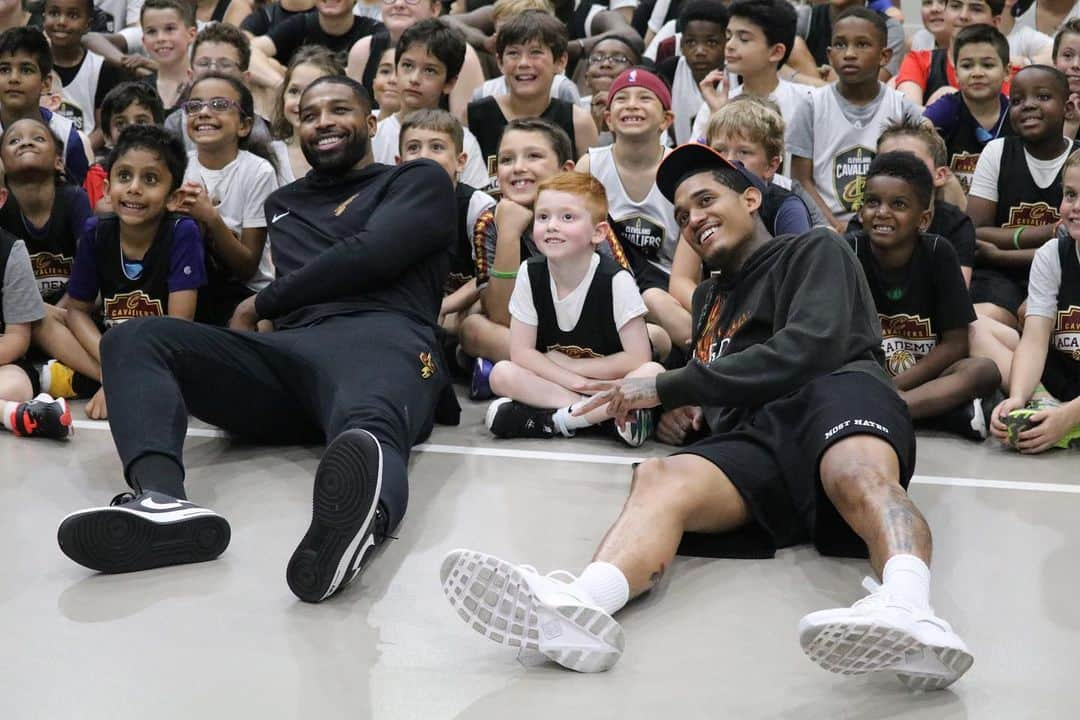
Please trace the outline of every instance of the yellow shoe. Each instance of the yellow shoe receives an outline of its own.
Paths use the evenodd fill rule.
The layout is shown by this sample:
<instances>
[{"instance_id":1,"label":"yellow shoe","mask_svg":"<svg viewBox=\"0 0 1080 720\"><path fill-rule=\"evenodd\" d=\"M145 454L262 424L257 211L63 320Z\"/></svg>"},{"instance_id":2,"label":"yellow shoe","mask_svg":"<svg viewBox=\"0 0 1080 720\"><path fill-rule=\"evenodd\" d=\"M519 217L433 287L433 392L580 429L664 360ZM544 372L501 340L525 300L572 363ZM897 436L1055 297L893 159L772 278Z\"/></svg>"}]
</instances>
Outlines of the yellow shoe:
<instances>
[{"instance_id":1,"label":"yellow shoe","mask_svg":"<svg viewBox=\"0 0 1080 720\"><path fill-rule=\"evenodd\" d=\"M75 398L77 395L73 388L74 372L75 371L56 360L49 360L42 368L40 376L41 392L46 393L55 398Z\"/></svg>"}]
</instances>

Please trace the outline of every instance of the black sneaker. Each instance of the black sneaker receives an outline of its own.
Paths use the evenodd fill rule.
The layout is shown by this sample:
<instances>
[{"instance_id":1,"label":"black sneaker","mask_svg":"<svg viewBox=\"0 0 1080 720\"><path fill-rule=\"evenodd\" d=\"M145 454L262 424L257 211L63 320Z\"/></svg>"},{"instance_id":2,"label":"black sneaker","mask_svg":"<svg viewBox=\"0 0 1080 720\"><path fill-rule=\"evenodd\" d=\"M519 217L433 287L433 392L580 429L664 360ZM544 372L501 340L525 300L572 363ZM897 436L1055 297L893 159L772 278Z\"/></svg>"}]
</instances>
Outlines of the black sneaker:
<instances>
[{"instance_id":1,"label":"black sneaker","mask_svg":"<svg viewBox=\"0 0 1080 720\"><path fill-rule=\"evenodd\" d=\"M485 421L488 428L497 438L551 438L557 434L553 420L554 412L549 409L536 408L514 401L509 398L499 398L492 402L488 408Z\"/></svg>"},{"instance_id":2,"label":"black sneaker","mask_svg":"<svg viewBox=\"0 0 1080 720\"><path fill-rule=\"evenodd\" d=\"M232 534L228 522L212 510L162 493L148 491L140 494L124 493L115 497L108 507L93 508L75 512L62 519L58 529L58 540L61 550L75 562L88 568L107 573L130 572L164 566L207 561L217 558L228 546Z\"/></svg>"},{"instance_id":3,"label":"black sneaker","mask_svg":"<svg viewBox=\"0 0 1080 720\"><path fill-rule=\"evenodd\" d=\"M386 518L378 503L381 491L383 465L381 448L376 438L367 430L351 429L342 433L329 444L319 464L314 481L312 523L293 554L287 568L287 581L290 588L302 601L321 602L358 577L378 542L384 537Z\"/></svg>"},{"instance_id":4,"label":"black sneaker","mask_svg":"<svg viewBox=\"0 0 1080 720\"><path fill-rule=\"evenodd\" d=\"M66 439L72 432L72 417L65 399L53 399L50 395L42 393L30 401L18 404L12 414L10 426L14 435L22 437L41 437L55 439Z\"/></svg>"}]
</instances>

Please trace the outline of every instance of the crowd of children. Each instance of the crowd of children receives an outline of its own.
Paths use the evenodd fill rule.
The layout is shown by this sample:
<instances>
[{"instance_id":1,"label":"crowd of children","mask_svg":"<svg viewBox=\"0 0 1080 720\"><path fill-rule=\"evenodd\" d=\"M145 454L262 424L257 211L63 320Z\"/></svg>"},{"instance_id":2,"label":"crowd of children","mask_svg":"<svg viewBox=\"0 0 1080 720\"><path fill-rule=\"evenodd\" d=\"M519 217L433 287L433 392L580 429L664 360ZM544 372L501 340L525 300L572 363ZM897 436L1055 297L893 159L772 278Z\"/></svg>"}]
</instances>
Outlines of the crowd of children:
<instances>
[{"instance_id":1,"label":"crowd of children","mask_svg":"<svg viewBox=\"0 0 1080 720\"><path fill-rule=\"evenodd\" d=\"M904 18L898 3L839 0L804 5L782 0L694 0L567 7L544 0L503 0L458 12L435 0L246 3L146 0L119 13L91 0L47 0L38 7L0 18L0 300L0 402L3 425L17 434L66 438L73 422L67 400L84 397L89 418L107 419L103 381L98 347L103 333L128 319L159 314L226 326L236 307L275 279L273 223L263 209L272 193L311 170L297 137L303 91L318 78L346 74L364 85L375 101L369 150L375 162L393 165L427 157L444 168L455 186L458 228L440 317L444 354L475 400L492 399L485 422L495 437L567 437L595 425L635 447L652 435L660 415L644 410L617 424L602 412L576 413L607 380L653 374L693 361L703 319L692 316L694 290L715 270L686 239L671 202L657 189L657 170L676 144L700 142L759 177L763 191L755 216L774 237L828 225L842 235L861 265L878 310L885 367L916 423L981 440L992 434L1024 453L1080 443L1080 9L1014 15L1006 0L923 0L921 17Z\"/></svg>"}]
</instances>

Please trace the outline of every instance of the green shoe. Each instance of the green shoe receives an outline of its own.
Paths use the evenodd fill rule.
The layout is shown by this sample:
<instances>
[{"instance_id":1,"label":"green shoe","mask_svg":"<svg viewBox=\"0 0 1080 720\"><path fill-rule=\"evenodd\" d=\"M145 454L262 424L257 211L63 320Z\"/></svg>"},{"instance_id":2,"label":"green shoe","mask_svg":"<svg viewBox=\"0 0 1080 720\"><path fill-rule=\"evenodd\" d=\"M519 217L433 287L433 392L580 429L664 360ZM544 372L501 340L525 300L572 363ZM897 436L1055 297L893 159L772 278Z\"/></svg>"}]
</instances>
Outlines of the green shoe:
<instances>
[{"instance_id":1,"label":"green shoe","mask_svg":"<svg viewBox=\"0 0 1080 720\"><path fill-rule=\"evenodd\" d=\"M1008 444L1016 450L1019 439L1019 434L1031 428L1034 424L1029 418L1047 407L1051 407L1055 405L1046 405L1039 407L1032 407L1037 401L1022 409L1013 410L1003 419L1007 429L1007 436ZM1080 448L1080 424L1070 429L1062 439L1052 446L1063 449Z\"/></svg>"}]
</instances>

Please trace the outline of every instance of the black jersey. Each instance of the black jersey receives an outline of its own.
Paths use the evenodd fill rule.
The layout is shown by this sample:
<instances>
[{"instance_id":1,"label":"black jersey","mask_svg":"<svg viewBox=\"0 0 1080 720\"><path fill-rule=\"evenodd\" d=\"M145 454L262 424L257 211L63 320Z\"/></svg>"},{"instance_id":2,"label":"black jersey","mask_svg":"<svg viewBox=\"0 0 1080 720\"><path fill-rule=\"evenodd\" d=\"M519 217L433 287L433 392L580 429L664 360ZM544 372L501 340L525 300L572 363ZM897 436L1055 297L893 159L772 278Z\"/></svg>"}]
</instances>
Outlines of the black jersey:
<instances>
[{"instance_id":1,"label":"black jersey","mask_svg":"<svg viewBox=\"0 0 1080 720\"><path fill-rule=\"evenodd\" d=\"M924 92L924 103L938 90L943 87L950 86L948 75L948 48L936 48L931 51L930 65Z\"/></svg>"},{"instance_id":2,"label":"black jersey","mask_svg":"<svg viewBox=\"0 0 1080 720\"><path fill-rule=\"evenodd\" d=\"M103 321L107 328L131 319L142 317L165 316L168 310L170 265L174 228L185 216L169 213L162 219L156 236L142 259L142 273L134 279L127 275L121 245L119 220L114 214L99 218L96 231L95 257L103 306Z\"/></svg>"},{"instance_id":3,"label":"black jersey","mask_svg":"<svg viewBox=\"0 0 1080 720\"><path fill-rule=\"evenodd\" d=\"M969 191L972 177L983 149L989 141L998 137L1007 137L1016 135L1008 118L1008 99L1002 95L1001 101L1003 110L993 134L988 131L977 121L964 101L957 102L957 120L952 125L948 133L941 133L947 148L950 168L959 181L965 192Z\"/></svg>"},{"instance_id":4,"label":"black jersey","mask_svg":"<svg viewBox=\"0 0 1080 720\"><path fill-rule=\"evenodd\" d=\"M776 222L780 209L789 198L794 198L805 207L805 202L797 195L773 182L769 182L762 197L762 201L759 211L759 216L769 233L775 236L783 233L777 233ZM809 208L807 212L809 217Z\"/></svg>"},{"instance_id":5,"label":"black jersey","mask_svg":"<svg viewBox=\"0 0 1080 720\"><path fill-rule=\"evenodd\" d=\"M572 358L601 358L623 351L622 343L614 319L614 306L612 285L614 276L623 269L613 260L602 255L584 301L583 310L574 328L569 331L563 331L558 324L551 292L551 279L546 257L539 256L528 259L527 266L533 303L537 314L536 349L542 353L557 350Z\"/></svg>"},{"instance_id":6,"label":"black jersey","mask_svg":"<svg viewBox=\"0 0 1080 720\"><path fill-rule=\"evenodd\" d=\"M304 45L318 45L328 48L331 52L345 54L349 52L355 42L375 32L382 24L378 21L368 17L354 16L352 27L342 35L328 35L320 25L317 11L313 10L287 19L279 25L270 28L267 35L275 44L275 59L284 64L288 64L297 50Z\"/></svg>"},{"instance_id":7,"label":"black jersey","mask_svg":"<svg viewBox=\"0 0 1080 720\"><path fill-rule=\"evenodd\" d=\"M1061 267L1061 281L1057 291L1058 308L1051 337L1051 350L1047 355L1043 376L1043 383L1052 395L1062 401L1073 400L1080 392L1080 259L1077 255L1076 242L1066 234L1056 240Z\"/></svg>"},{"instance_id":8,"label":"black jersey","mask_svg":"<svg viewBox=\"0 0 1080 720\"><path fill-rule=\"evenodd\" d=\"M458 221L457 241L450 249L450 269L444 289L445 294L452 293L474 278L476 273L476 266L473 254L474 240L474 228L470 227L469 218L470 205L474 195L479 190L459 181L455 189L455 197L457 205Z\"/></svg>"},{"instance_id":9,"label":"black jersey","mask_svg":"<svg viewBox=\"0 0 1080 720\"><path fill-rule=\"evenodd\" d=\"M83 217L78 213L70 212L77 206L78 196L82 194L81 203L86 204L85 193L82 188L72 185L59 185L56 189L52 215L43 229L33 228L28 224L14 195L10 193L7 201L0 209L0 228L25 241L35 276L38 281L43 300L47 303L54 304L63 296L70 278Z\"/></svg>"},{"instance_id":10,"label":"black jersey","mask_svg":"<svg viewBox=\"0 0 1080 720\"><path fill-rule=\"evenodd\" d=\"M494 96L488 96L469 103L467 110L469 128L476 138L486 159L489 177L495 178L497 174L497 153L503 131L508 122ZM570 138L572 149L577 147L574 127L573 104L557 98L552 98L550 103L540 117L549 120L564 130Z\"/></svg>"},{"instance_id":11,"label":"black jersey","mask_svg":"<svg viewBox=\"0 0 1080 720\"><path fill-rule=\"evenodd\" d=\"M831 35L832 29L829 3L823 3L812 7L810 16L809 25L805 39L808 49L814 58L817 65L821 66L829 64L828 49L831 44Z\"/></svg>"},{"instance_id":12,"label":"black jersey","mask_svg":"<svg viewBox=\"0 0 1080 720\"><path fill-rule=\"evenodd\" d=\"M1004 228L1033 227L1053 224L1059 221L1058 209L1062 200L1062 171L1060 170L1052 183L1046 188L1039 187L1035 182L1028 167L1023 140L1017 136L1004 138L1001 161L997 183L998 196L994 225ZM1074 141L1071 148L1074 152L1080 144Z\"/></svg>"},{"instance_id":13,"label":"black jersey","mask_svg":"<svg viewBox=\"0 0 1080 720\"><path fill-rule=\"evenodd\" d=\"M293 11L283 8L280 2L271 2L253 10L241 23L241 29L257 37L268 33L270 29L282 23L292 17L306 11Z\"/></svg>"},{"instance_id":14,"label":"black jersey","mask_svg":"<svg viewBox=\"0 0 1080 720\"><path fill-rule=\"evenodd\" d=\"M927 355L935 346L944 332L965 327L976 319L972 303L961 273L956 254L949 242L937 235L921 234L908 263L902 268L891 270L881 267L874 256L870 240L863 232L848 235L848 241L863 267L881 325L882 345L889 374L896 376L907 370Z\"/></svg>"}]
</instances>

